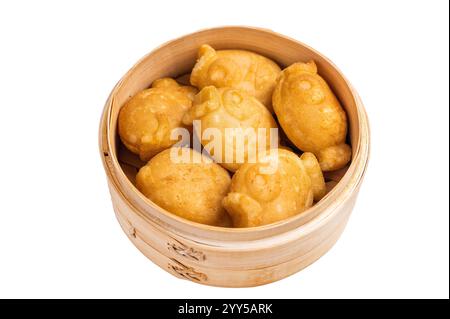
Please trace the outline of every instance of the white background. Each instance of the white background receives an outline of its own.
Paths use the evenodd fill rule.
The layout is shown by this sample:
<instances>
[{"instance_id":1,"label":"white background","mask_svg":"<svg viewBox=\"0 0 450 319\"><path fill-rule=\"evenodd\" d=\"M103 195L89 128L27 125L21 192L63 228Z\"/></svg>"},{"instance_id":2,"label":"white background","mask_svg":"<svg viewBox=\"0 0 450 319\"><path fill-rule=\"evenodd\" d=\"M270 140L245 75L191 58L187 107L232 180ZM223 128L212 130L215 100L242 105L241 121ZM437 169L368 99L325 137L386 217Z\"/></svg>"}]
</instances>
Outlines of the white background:
<instances>
[{"instance_id":1,"label":"white background","mask_svg":"<svg viewBox=\"0 0 450 319\"><path fill-rule=\"evenodd\" d=\"M192 1L9 1L0 3L0 135L2 144L0 162L0 297L102 297L189 298L202 297L241 298L392 297L449 297L449 143L448 1L224 1L218 2ZM123 74L142 56L163 42L199 29L223 25L249 25L272 29L306 43L328 56L354 84L364 100L372 125L372 155L369 169L348 227L335 247L316 263L299 273L279 282L258 288L238 289L212 288L177 279L154 265L136 250L122 232L114 216L97 147L97 132L101 110L110 90Z\"/></svg>"}]
</instances>

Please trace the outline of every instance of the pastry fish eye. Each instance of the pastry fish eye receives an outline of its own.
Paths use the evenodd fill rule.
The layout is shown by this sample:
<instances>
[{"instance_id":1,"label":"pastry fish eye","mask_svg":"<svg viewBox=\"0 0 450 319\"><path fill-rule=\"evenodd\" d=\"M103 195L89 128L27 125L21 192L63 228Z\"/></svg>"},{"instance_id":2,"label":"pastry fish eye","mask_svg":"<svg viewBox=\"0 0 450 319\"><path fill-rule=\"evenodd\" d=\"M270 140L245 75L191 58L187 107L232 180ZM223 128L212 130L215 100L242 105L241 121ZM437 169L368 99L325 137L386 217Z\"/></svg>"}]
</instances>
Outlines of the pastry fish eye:
<instances>
[{"instance_id":1,"label":"pastry fish eye","mask_svg":"<svg viewBox=\"0 0 450 319\"><path fill-rule=\"evenodd\" d=\"M253 108L244 96L239 91L232 89L228 89L223 93L222 98L223 104L227 112L234 117L239 120L245 120L251 117L255 112Z\"/></svg>"},{"instance_id":2,"label":"pastry fish eye","mask_svg":"<svg viewBox=\"0 0 450 319\"><path fill-rule=\"evenodd\" d=\"M268 202L276 198L280 195L281 191L281 179L280 175L278 171L272 174L265 174L261 173L261 166L264 164L256 164L251 167L247 172L245 178L248 189L252 197L260 201Z\"/></svg>"},{"instance_id":3,"label":"pastry fish eye","mask_svg":"<svg viewBox=\"0 0 450 319\"><path fill-rule=\"evenodd\" d=\"M152 129L152 134L148 135L144 135L141 139L141 143L146 144L156 144L161 143L166 136L170 130L170 125L169 120L167 116L163 114L155 114L151 113Z\"/></svg>"},{"instance_id":4,"label":"pastry fish eye","mask_svg":"<svg viewBox=\"0 0 450 319\"><path fill-rule=\"evenodd\" d=\"M312 87L312 85L310 81L306 80L303 80L299 81L297 85L300 90L305 91L310 90Z\"/></svg>"},{"instance_id":5,"label":"pastry fish eye","mask_svg":"<svg viewBox=\"0 0 450 319\"><path fill-rule=\"evenodd\" d=\"M222 86L228 85L234 80L238 80L241 76L241 72L238 65L230 59L224 58L219 58L211 64L208 70L208 76L211 81L217 85Z\"/></svg>"},{"instance_id":6,"label":"pastry fish eye","mask_svg":"<svg viewBox=\"0 0 450 319\"><path fill-rule=\"evenodd\" d=\"M289 89L296 93L299 96L308 104L320 104L325 98L325 93L320 82L315 78L311 75L304 74L291 80L289 85Z\"/></svg>"}]
</instances>

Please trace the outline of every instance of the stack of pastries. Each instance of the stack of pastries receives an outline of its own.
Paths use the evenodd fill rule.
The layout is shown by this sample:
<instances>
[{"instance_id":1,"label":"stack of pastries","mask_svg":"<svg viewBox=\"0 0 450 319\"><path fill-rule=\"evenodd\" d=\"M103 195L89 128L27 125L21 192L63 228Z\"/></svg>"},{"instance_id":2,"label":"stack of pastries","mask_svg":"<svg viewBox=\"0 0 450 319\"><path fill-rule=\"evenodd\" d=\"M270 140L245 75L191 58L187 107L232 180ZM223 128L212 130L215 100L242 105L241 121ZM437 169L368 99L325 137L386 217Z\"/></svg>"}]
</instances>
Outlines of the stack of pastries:
<instances>
[{"instance_id":1,"label":"stack of pastries","mask_svg":"<svg viewBox=\"0 0 450 319\"><path fill-rule=\"evenodd\" d=\"M350 163L352 152L350 145L346 144L347 132L347 116L340 103L326 82L319 74L314 61L294 63L283 70L273 61L259 54L242 50L216 50L205 43L199 48L198 58L189 78L190 85L183 85L172 78L164 78L154 81L151 87L136 94L120 110L118 122L118 132L124 146L146 164L140 168L136 176L136 187L147 197L159 206L176 215L195 222L220 227L254 227L270 224L301 213L323 198L331 188L325 180L324 175L342 171ZM262 128L264 144L256 140L257 134L247 136L244 143L232 143L233 156L231 161L223 161L224 149L208 149L209 140L204 133L210 128L222 133L235 128L258 131ZM180 128L194 134L193 139L198 141L207 152L180 147L172 131ZM175 151L187 154L188 160L174 162L170 155ZM280 138L273 146L269 132L278 128ZM225 134L221 134L223 148L230 145ZM278 165L272 170L267 170L268 165L275 161ZM200 124L201 129L192 129L195 121ZM253 148L257 148L261 156L255 157ZM243 154L239 159L236 153Z\"/></svg>"}]
</instances>

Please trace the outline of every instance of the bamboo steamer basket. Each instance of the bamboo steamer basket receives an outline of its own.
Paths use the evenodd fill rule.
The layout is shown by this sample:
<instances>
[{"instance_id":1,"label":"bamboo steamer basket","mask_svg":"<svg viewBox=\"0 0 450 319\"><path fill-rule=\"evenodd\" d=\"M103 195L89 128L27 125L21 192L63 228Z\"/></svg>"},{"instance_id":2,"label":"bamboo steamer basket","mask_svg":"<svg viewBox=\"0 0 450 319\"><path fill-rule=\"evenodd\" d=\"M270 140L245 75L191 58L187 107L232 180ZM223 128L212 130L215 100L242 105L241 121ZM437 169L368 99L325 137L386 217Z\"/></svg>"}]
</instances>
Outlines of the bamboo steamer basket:
<instances>
[{"instance_id":1,"label":"bamboo steamer basket","mask_svg":"<svg viewBox=\"0 0 450 319\"><path fill-rule=\"evenodd\" d=\"M219 27L190 34L164 44L147 55L138 62L125 74L112 91L103 110L100 127L99 140L101 155L116 216L123 230L134 245L146 256L163 269L178 277L202 284L227 287L240 287L255 286L270 283L291 275L313 263L331 248L343 231L355 203L369 158L369 124L363 105L357 93L343 75L326 57L300 42L268 30L246 27ZM134 185L134 176L143 163L121 145L117 132L118 113L122 105L136 93L148 87L156 79L167 76L185 79L195 63L198 47L205 42L217 49L243 49L256 52L274 60L282 67L300 61L315 60L321 75L329 84L346 110L349 122L349 142L353 148L352 162L346 169L325 175L330 186L335 186L324 198L304 213L273 224L254 228L240 229L213 227L192 222L167 212L142 195Z\"/></svg>"}]
</instances>

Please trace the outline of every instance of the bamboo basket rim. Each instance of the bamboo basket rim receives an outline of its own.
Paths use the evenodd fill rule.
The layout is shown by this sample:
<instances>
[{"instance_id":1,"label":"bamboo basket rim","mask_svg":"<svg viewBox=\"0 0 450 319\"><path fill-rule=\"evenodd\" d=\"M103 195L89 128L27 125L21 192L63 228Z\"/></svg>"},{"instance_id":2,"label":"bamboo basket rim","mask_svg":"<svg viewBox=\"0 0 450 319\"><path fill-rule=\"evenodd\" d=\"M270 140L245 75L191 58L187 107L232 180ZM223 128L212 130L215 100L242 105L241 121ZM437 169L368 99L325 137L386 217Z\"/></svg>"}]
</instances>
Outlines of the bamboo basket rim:
<instances>
[{"instance_id":1,"label":"bamboo basket rim","mask_svg":"<svg viewBox=\"0 0 450 319\"><path fill-rule=\"evenodd\" d=\"M114 186L126 200L127 196L121 189L118 179L124 181L125 185L131 189L142 203L151 207L153 211L173 221L176 225L166 225L182 236L187 236L186 231L180 231L178 225L189 226L192 234L199 230L203 230L206 235L216 233L215 237L223 235L232 236L232 241L237 239L234 235L246 234L250 236L264 233L270 236L300 231L305 235L322 224L336 211L340 204L350 197L354 189L358 188L363 179L367 167L370 150L370 130L367 115L361 100L356 91L340 70L328 58L318 51L299 41L267 29L243 26L226 26L205 29L182 36L166 42L149 52L136 62L119 81L111 92L106 102L102 115L99 138L100 152L105 169L114 182ZM157 205L141 193L128 179L122 169L117 157L116 147L113 143L111 136L112 108L115 95L123 83L132 73L134 69L154 53L172 43L206 32L225 30L254 31L275 35L298 44L315 54L321 56L325 62L329 64L344 81L352 95L357 111L359 133L357 137L357 148L352 144L353 152L352 161L347 171L341 180L323 199L307 210L302 213L272 224L249 228L229 228L206 225L194 222L175 215ZM152 222L152 218L148 218L147 214L128 201L133 210ZM312 218L301 224L295 222L301 219L305 219L306 214L312 214ZM105 163L105 152L109 155L111 166ZM268 237L263 235L254 239L261 239ZM157 218L159 222L164 223L161 219Z\"/></svg>"}]
</instances>

